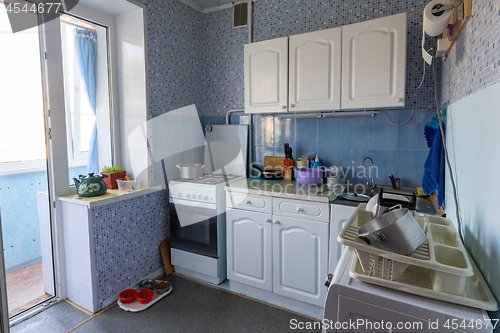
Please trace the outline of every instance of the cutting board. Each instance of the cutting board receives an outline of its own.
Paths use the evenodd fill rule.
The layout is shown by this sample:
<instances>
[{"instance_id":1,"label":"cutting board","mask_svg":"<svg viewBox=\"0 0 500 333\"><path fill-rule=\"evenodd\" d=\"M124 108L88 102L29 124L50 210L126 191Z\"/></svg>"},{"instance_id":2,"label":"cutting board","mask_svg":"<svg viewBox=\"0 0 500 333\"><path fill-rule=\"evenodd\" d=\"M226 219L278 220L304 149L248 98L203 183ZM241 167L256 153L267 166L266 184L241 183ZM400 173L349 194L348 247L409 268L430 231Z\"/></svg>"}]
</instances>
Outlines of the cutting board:
<instances>
[{"instance_id":1,"label":"cutting board","mask_svg":"<svg viewBox=\"0 0 500 333\"><path fill-rule=\"evenodd\" d=\"M264 159L264 170L284 170L284 166L283 163L284 157L280 156L265 156Z\"/></svg>"}]
</instances>

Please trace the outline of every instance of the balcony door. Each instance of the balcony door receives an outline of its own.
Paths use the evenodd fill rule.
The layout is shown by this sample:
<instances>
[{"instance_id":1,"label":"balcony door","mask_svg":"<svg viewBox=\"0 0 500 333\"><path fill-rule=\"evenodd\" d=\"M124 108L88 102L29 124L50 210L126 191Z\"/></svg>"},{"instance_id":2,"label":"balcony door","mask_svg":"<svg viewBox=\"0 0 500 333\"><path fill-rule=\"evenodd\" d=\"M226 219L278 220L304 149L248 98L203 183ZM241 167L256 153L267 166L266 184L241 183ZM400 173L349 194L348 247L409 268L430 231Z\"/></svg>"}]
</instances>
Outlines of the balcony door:
<instances>
[{"instance_id":1,"label":"balcony door","mask_svg":"<svg viewBox=\"0 0 500 333\"><path fill-rule=\"evenodd\" d=\"M42 84L41 40L39 26L14 33L12 32L6 6L0 0L0 61L2 65L0 79L0 215L3 245L2 262L0 273L5 284L5 290L0 286L3 301L7 307L2 307L2 313L7 314L8 318L2 317L3 323L16 320L26 315L37 305L50 303L56 296L52 247L52 237L49 200L51 190L48 169L47 130L49 126L44 108L44 100ZM34 23L38 21L38 15L31 13ZM24 5L18 1L17 6Z\"/></svg>"}]
</instances>

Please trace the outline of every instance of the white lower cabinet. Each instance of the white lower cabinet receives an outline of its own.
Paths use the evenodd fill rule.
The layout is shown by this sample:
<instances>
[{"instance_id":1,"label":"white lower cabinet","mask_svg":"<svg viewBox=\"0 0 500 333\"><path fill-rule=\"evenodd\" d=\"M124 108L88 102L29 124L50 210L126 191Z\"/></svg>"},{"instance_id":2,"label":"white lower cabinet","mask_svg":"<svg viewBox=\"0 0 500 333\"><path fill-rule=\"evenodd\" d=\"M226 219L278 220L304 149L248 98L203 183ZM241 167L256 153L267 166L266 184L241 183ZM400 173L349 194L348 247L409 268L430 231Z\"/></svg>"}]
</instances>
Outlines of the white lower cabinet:
<instances>
[{"instance_id":1,"label":"white lower cabinet","mask_svg":"<svg viewBox=\"0 0 500 333\"><path fill-rule=\"evenodd\" d=\"M328 273L329 227L329 222L305 220L231 208L228 208L226 214L227 240L227 275L229 280L255 287L283 296L318 306L323 306L327 290L323 285Z\"/></svg>"},{"instance_id":2,"label":"white lower cabinet","mask_svg":"<svg viewBox=\"0 0 500 333\"><path fill-rule=\"evenodd\" d=\"M226 213L227 243L227 278L232 281L235 281L263 289L268 291L272 291L272 231L271 214L253 212L236 209L228 209Z\"/></svg>"},{"instance_id":3,"label":"white lower cabinet","mask_svg":"<svg viewBox=\"0 0 500 333\"><path fill-rule=\"evenodd\" d=\"M329 263L329 273L334 273L338 261L345 246L341 244L337 241L337 237L344 226L356 209L356 206L350 206L334 204L331 204L330 213L331 211L330 222L330 240Z\"/></svg>"},{"instance_id":4,"label":"white lower cabinet","mask_svg":"<svg viewBox=\"0 0 500 333\"><path fill-rule=\"evenodd\" d=\"M273 216L273 293L285 296L320 306L324 305L327 289L324 285L328 266L328 251L329 227L328 223L297 219L279 216Z\"/></svg>"}]
</instances>

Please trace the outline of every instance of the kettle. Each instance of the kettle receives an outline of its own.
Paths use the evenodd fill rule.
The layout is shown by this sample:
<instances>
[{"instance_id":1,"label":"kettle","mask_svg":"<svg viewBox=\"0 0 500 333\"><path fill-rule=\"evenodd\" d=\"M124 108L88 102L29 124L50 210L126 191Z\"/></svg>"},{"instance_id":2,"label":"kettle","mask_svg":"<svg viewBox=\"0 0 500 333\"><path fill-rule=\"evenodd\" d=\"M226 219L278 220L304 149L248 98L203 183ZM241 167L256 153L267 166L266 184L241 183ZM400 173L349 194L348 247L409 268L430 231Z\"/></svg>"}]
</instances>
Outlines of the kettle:
<instances>
[{"instance_id":1,"label":"kettle","mask_svg":"<svg viewBox=\"0 0 500 333\"><path fill-rule=\"evenodd\" d=\"M89 197L103 195L107 192L107 187L103 179L109 177L106 175L98 176L94 176L94 173L88 173L88 176L80 175L78 177L81 179L73 178L75 185L77 188L77 194L82 197Z\"/></svg>"}]
</instances>

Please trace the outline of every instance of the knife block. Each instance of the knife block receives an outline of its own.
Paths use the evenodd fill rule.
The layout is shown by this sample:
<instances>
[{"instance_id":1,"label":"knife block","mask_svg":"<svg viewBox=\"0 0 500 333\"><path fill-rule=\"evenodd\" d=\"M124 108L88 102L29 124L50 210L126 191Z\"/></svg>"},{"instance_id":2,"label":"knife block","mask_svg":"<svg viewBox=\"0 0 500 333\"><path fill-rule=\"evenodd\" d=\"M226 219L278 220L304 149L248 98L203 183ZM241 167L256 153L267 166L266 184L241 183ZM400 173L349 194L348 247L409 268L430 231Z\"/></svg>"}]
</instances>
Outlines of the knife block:
<instances>
[{"instance_id":1,"label":"knife block","mask_svg":"<svg viewBox=\"0 0 500 333\"><path fill-rule=\"evenodd\" d=\"M284 180L288 180L289 181L293 180L293 170L291 169L285 169L284 172Z\"/></svg>"}]
</instances>

